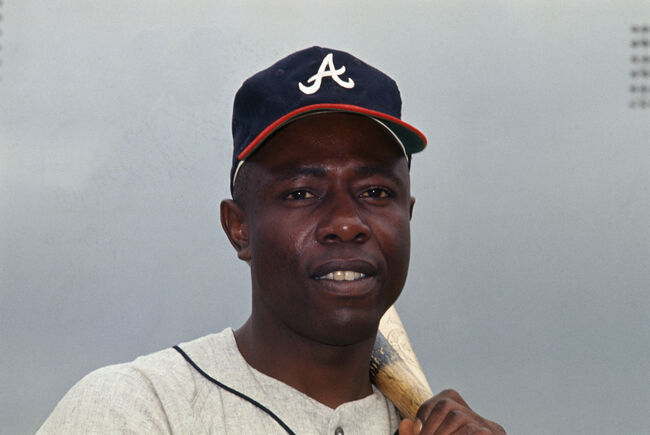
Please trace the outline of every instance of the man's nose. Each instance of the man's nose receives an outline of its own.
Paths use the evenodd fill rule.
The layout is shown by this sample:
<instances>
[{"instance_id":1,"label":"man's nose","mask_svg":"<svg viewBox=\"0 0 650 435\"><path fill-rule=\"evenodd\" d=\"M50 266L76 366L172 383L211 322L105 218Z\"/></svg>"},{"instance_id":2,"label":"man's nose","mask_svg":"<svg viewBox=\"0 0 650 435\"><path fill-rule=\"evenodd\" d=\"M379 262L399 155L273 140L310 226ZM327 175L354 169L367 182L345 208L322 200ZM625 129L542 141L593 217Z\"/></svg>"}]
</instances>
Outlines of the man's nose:
<instances>
[{"instance_id":1,"label":"man's nose","mask_svg":"<svg viewBox=\"0 0 650 435\"><path fill-rule=\"evenodd\" d=\"M342 194L332 199L331 205L323 210L323 215L317 231L317 240L321 243L326 243L349 242L362 243L368 240L371 233L371 229L360 213L359 204L348 194Z\"/></svg>"}]
</instances>

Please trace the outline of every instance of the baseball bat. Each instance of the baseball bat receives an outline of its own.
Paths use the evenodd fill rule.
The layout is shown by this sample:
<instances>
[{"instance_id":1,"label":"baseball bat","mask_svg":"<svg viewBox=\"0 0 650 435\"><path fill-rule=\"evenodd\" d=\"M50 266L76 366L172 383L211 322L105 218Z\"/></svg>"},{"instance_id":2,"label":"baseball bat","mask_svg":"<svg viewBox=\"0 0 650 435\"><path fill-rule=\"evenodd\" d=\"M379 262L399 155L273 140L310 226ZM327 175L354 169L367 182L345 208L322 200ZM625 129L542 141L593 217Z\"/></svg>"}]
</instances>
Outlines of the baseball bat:
<instances>
[{"instance_id":1,"label":"baseball bat","mask_svg":"<svg viewBox=\"0 0 650 435\"><path fill-rule=\"evenodd\" d=\"M381 319L370 363L370 377L372 381L395 406L403 417L414 419L419 406L425 401L433 396L431 389L424 375L402 323L394 307L392 305Z\"/></svg>"}]
</instances>

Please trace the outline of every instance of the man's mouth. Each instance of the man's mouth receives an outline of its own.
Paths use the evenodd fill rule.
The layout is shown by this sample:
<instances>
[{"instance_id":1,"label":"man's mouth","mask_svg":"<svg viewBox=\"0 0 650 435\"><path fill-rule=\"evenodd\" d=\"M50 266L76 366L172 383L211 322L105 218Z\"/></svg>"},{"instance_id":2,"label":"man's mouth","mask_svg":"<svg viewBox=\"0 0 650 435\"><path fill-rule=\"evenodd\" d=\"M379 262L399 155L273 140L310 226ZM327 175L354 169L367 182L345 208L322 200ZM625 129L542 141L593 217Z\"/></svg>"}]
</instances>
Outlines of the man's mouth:
<instances>
[{"instance_id":1,"label":"man's mouth","mask_svg":"<svg viewBox=\"0 0 650 435\"><path fill-rule=\"evenodd\" d=\"M370 262L362 259L331 259L319 265L312 268L311 274L311 278L318 283L315 288L327 294L348 298L352 298L356 297L363 298L377 290L379 284L376 278L379 268Z\"/></svg>"},{"instance_id":2,"label":"man's mouth","mask_svg":"<svg viewBox=\"0 0 650 435\"><path fill-rule=\"evenodd\" d=\"M366 277L366 274L360 272L348 270L337 270L332 272L316 277L317 280L323 280L346 281L353 281L361 279Z\"/></svg>"},{"instance_id":3,"label":"man's mouth","mask_svg":"<svg viewBox=\"0 0 650 435\"><path fill-rule=\"evenodd\" d=\"M377 272L377 268L371 263L367 261L359 259L347 259L343 260L340 259L328 261L312 269L311 278L320 281L349 282L360 281L375 276Z\"/></svg>"}]
</instances>

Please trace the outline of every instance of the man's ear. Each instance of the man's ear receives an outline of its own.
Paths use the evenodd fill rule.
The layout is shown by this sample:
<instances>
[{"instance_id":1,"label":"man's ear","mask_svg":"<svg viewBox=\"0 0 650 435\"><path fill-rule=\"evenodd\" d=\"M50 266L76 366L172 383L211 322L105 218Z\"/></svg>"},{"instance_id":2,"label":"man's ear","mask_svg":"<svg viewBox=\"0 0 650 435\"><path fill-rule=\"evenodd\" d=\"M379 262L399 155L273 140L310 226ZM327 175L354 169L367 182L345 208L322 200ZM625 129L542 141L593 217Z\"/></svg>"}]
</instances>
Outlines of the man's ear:
<instances>
[{"instance_id":1,"label":"man's ear","mask_svg":"<svg viewBox=\"0 0 650 435\"><path fill-rule=\"evenodd\" d=\"M242 207L233 200L229 199L224 199L220 205L220 217L222 226L230 242L237 252L238 258L245 261L250 261L251 256L249 246L249 237L247 220L246 215Z\"/></svg>"},{"instance_id":2,"label":"man's ear","mask_svg":"<svg viewBox=\"0 0 650 435\"><path fill-rule=\"evenodd\" d=\"M415 202L415 199L412 195L410 198L410 205L409 218L411 219L413 214L413 210Z\"/></svg>"}]
</instances>

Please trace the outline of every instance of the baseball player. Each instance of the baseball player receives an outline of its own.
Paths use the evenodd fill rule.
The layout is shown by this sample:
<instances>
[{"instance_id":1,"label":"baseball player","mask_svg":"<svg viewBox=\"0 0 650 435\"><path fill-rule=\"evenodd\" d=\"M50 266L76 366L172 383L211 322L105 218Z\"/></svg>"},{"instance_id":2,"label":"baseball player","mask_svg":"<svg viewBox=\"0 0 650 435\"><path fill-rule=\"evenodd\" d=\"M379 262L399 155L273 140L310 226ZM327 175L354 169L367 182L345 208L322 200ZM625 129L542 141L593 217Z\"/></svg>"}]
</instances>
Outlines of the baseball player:
<instances>
[{"instance_id":1,"label":"baseball player","mask_svg":"<svg viewBox=\"0 0 650 435\"><path fill-rule=\"evenodd\" d=\"M221 202L221 224L239 258L250 265L252 294L251 317L236 331L230 328L123 364L102 368L86 376L67 393L41 428L39 433L142 433L323 434L503 434L503 428L473 412L457 392L447 389L423 404L415 420L401 419L394 406L369 380L368 365L380 318L399 296L407 276L410 246L410 220L415 200L410 194L410 157L427 146L423 133L401 120L401 99L396 83L385 74L346 52L315 46L292 54L246 80L235 96L232 124L234 148L230 182L232 197Z\"/></svg>"}]
</instances>

